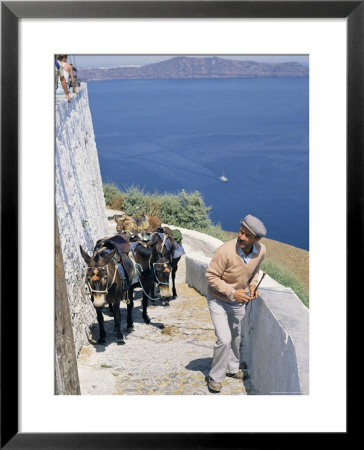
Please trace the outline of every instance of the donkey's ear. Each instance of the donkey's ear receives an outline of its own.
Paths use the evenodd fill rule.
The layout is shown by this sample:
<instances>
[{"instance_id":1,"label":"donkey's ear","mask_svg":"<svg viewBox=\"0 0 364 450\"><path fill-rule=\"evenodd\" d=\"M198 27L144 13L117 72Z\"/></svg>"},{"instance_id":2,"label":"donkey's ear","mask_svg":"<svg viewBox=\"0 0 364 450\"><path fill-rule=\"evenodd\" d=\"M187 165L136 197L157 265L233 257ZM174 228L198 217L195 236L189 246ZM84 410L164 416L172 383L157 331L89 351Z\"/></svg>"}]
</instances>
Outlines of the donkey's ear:
<instances>
[{"instance_id":1,"label":"donkey's ear","mask_svg":"<svg viewBox=\"0 0 364 450\"><path fill-rule=\"evenodd\" d=\"M78 247L80 247L80 251L82 256L88 266L90 263L92 258L84 251L81 245Z\"/></svg>"},{"instance_id":2,"label":"donkey's ear","mask_svg":"<svg viewBox=\"0 0 364 450\"><path fill-rule=\"evenodd\" d=\"M102 258L102 264L107 265L111 260L114 256L116 251L116 249L115 247L112 251Z\"/></svg>"}]
</instances>

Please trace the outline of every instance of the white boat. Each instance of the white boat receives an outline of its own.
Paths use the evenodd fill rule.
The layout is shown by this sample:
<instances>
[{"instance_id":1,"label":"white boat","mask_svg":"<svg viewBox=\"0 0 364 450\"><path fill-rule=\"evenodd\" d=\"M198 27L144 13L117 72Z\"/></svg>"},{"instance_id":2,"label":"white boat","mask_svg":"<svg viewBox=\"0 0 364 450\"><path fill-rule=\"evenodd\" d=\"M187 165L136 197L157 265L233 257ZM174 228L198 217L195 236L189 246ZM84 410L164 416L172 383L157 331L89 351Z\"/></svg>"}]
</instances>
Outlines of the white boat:
<instances>
[{"instance_id":1,"label":"white boat","mask_svg":"<svg viewBox=\"0 0 364 450\"><path fill-rule=\"evenodd\" d=\"M227 182L228 180L228 179L225 175L225 173L224 173L219 177L219 181L220 180L224 182Z\"/></svg>"}]
</instances>

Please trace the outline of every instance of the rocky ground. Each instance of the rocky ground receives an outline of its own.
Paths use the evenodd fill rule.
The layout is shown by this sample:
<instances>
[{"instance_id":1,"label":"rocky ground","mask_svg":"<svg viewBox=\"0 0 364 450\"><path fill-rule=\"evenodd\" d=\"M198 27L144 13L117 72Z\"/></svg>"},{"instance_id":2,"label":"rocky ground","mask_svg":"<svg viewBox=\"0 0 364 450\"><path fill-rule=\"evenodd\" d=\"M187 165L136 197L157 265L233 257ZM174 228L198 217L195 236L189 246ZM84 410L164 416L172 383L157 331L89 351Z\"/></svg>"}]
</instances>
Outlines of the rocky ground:
<instances>
[{"instance_id":1,"label":"rocky ground","mask_svg":"<svg viewBox=\"0 0 364 450\"><path fill-rule=\"evenodd\" d=\"M165 307L158 301L148 307L148 313L152 321L148 326L141 318L141 291L137 290L133 317L135 330L128 334L126 330L126 304L121 305L123 335L124 333L126 345L117 345L115 333L113 331L113 319L105 314L105 327L108 335L106 347L95 343L98 338L98 327L96 326L90 340L90 345L83 347L78 358L78 366L81 395L123 395L127 394L162 395L216 395L209 391L205 378L208 374L211 364L215 336L207 305L207 300L185 284L185 274L184 260L182 256L176 277L178 297L170 302L170 307ZM231 378L226 378L220 395L246 395L247 384Z\"/></svg>"}]
</instances>

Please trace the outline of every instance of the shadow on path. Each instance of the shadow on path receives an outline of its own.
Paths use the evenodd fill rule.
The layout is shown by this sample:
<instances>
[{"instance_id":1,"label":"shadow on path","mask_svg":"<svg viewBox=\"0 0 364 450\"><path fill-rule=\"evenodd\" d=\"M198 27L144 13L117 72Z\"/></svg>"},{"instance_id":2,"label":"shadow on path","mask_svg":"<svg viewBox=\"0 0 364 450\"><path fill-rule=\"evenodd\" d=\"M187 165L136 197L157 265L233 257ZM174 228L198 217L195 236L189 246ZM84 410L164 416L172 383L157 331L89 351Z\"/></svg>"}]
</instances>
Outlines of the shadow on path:
<instances>
[{"instance_id":1,"label":"shadow on path","mask_svg":"<svg viewBox=\"0 0 364 450\"><path fill-rule=\"evenodd\" d=\"M193 360L188 363L185 368L188 370L195 371L199 371L206 377L208 376L211 366L212 362L212 358L198 358L200 359Z\"/></svg>"}]
</instances>

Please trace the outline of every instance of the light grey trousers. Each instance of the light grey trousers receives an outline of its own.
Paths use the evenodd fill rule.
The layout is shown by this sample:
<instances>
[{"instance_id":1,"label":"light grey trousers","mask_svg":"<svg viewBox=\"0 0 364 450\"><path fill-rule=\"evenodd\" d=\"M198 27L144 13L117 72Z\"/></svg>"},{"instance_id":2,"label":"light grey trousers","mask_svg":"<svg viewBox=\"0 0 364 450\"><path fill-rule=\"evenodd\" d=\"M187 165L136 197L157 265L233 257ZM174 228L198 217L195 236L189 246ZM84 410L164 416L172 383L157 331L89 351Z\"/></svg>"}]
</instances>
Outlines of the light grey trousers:
<instances>
[{"instance_id":1,"label":"light grey trousers","mask_svg":"<svg viewBox=\"0 0 364 450\"><path fill-rule=\"evenodd\" d=\"M211 317L215 330L217 340L214 346L212 366L209 375L214 381L220 382L224 380L227 373L235 373L239 371L240 353L240 348L242 321L245 315L245 305L237 303L222 301L208 297L208 304Z\"/></svg>"}]
</instances>

